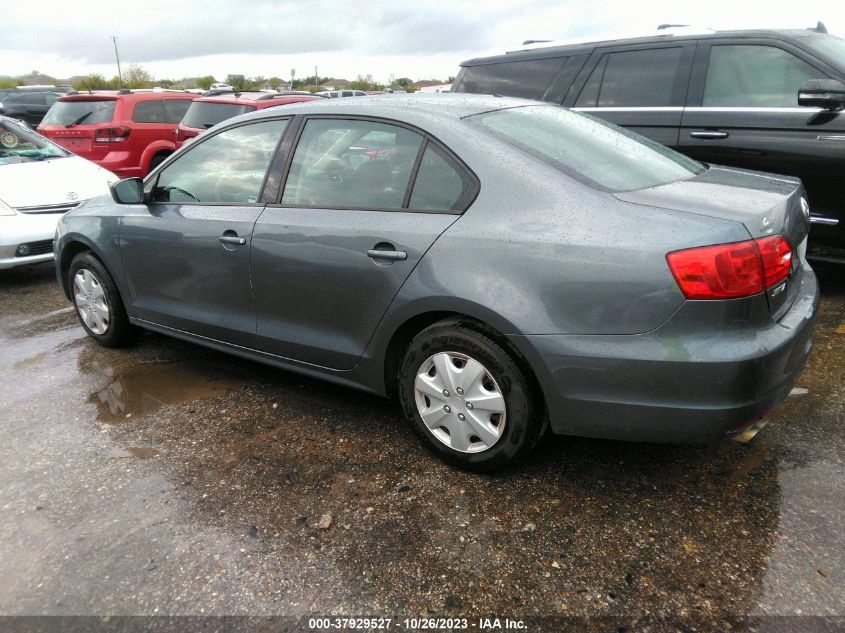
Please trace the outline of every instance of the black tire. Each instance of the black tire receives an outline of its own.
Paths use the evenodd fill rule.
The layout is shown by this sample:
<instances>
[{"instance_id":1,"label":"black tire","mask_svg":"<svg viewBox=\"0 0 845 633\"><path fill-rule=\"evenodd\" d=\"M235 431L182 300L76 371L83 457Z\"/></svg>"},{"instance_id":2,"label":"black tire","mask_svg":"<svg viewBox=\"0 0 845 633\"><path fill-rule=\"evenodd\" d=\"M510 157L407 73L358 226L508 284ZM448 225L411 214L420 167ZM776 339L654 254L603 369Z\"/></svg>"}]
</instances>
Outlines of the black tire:
<instances>
[{"instance_id":1,"label":"black tire","mask_svg":"<svg viewBox=\"0 0 845 633\"><path fill-rule=\"evenodd\" d=\"M154 155L150 162L148 173L155 169L169 157L170 153L161 153Z\"/></svg>"},{"instance_id":2,"label":"black tire","mask_svg":"<svg viewBox=\"0 0 845 633\"><path fill-rule=\"evenodd\" d=\"M428 447L443 460L458 467L478 472L489 472L505 468L530 454L541 437L544 427L543 408L525 373L502 345L470 324L453 319L436 323L419 333L411 342L406 352L399 371L399 399L404 413L417 433L426 440ZM441 352L455 352L478 361L493 379L505 401L505 422L498 441L480 452L463 452L446 445L427 427L420 414L415 398L415 381L418 373L429 359Z\"/></svg>"},{"instance_id":3,"label":"black tire","mask_svg":"<svg viewBox=\"0 0 845 633\"><path fill-rule=\"evenodd\" d=\"M113 348L125 346L135 341L140 333L140 329L130 323L120 294L113 279L105 267L95 255L89 251L85 251L76 255L70 264L67 282L71 292L71 296L80 322L88 335L100 345ZM98 333L92 330L82 317L75 290L74 283L77 273L83 269L89 271L96 280L103 292L105 303L109 311L109 317L107 325L102 333Z\"/></svg>"}]
</instances>

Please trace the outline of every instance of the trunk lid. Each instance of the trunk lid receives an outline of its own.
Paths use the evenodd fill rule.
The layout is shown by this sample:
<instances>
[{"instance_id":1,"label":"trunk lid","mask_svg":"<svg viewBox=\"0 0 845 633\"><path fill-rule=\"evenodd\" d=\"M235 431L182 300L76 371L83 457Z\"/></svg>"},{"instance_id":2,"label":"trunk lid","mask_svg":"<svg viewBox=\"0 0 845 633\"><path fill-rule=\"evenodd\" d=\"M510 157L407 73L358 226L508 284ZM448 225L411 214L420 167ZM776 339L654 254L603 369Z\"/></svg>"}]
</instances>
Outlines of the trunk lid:
<instances>
[{"instance_id":1,"label":"trunk lid","mask_svg":"<svg viewBox=\"0 0 845 633\"><path fill-rule=\"evenodd\" d=\"M733 168L712 166L705 171L692 178L652 188L614 194L616 198L627 202L736 221L742 223L754 239L779 234L787 238L793 250L793 265L785 284L778 284L767 290L771 312L778 319L792 304L799 285L806 252L807 237L810 229L809 208L800 179Z\"/></svg>"}]
</instances>

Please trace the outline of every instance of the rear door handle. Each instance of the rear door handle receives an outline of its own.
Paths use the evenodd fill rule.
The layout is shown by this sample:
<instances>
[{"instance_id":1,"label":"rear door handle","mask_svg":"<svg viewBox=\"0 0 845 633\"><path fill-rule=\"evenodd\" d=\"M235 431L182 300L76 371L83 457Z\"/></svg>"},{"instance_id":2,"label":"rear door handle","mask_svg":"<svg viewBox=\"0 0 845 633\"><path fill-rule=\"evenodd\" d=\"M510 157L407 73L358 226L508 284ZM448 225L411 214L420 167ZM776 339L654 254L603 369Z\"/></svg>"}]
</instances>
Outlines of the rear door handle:
<instances>
[{"instance_id":1,"label":"rear door handle","mask_svg":"<svg viewBox=\"0 0 845 633\"><path fill-rule=\"evenodd\" d=\"M712 131L704 131L700 132L691 132L690 135L692 138L710 140L715 140L728 138L729 136L728 132Z\"/></svg>"},{"instance_id":2,"label":"rear door handle","mask_svg":"<svg viewBox=\"0 0 845 633\"><path fill-rule=\"evenodd\" d=\"M246 245L246 239L242 237L235 236L229 235L223 235L218 237L218 241L222 244L241 245Z\"/></svg>"},{"instance_id":3,"label":"rear door handle","mask_svg":"<svg viewBox=\"0 0 845 633\"><path fill-rule=\"evenodd\" d=\"M396 261L402 261L407 260L407 252L404 251L371 249L367 251L367 256L373 259L378 259Z\"/></svg>"}]
</instances>

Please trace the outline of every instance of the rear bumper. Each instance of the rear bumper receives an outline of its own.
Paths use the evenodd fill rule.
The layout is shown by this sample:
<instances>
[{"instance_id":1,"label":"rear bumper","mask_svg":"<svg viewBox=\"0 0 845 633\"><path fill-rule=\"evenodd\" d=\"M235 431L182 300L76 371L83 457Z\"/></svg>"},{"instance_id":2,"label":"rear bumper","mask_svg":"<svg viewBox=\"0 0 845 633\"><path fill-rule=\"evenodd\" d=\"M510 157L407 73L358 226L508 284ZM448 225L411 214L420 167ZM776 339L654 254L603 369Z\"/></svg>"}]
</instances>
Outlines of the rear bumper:
<instances>
[{"instance_id":1,"label":"rear bumper","mask_svg":"<svg viewBox=\"0 0 845 633\"><path fill-rule=\"evenodd\" d=\"M121 179L135 177L143 177L143 170L140 164L140 153L128 151L111 151L102 158L98 159L89 159L101 167L115 174Z\"/></svg>"},{"instance_id":2,"label":"rear bumper","mask_svg":"<svg viewBox=\"0 0 845 633\"><path fill-rule=\"evenodd\" d=\"M722 302L687 301L662 327L642 335L614 336L577 336L555 335L513 337L516 346L530 350L546 400L552 430L556 433L629 440L680 443L706 442L722 436L729 430L763 416L788 394L807 362L812 344L813 323L819 300L818 286L812 270L806 265L794 303L779 321L772 321L764 295L741 300Z\"/></svg>"}]
</instances>

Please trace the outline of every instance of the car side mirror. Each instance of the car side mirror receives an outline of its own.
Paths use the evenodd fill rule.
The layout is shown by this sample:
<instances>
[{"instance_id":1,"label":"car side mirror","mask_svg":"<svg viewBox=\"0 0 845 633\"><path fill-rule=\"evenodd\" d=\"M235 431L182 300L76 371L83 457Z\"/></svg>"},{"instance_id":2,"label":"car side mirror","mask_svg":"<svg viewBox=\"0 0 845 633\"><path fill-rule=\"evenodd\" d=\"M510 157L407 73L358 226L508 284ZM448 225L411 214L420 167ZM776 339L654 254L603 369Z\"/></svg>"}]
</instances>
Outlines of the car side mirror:
<instances>
[{"instance_id":1,"label":"car side mirror","mask_svg":"<svg viewBox=\"0 0 845 633\"><path fill-rule=\"evenodd\" d=\"M814 79L806 81L800 86L798 94L798 102L799 106L818 107L829 110L839 110L845 108L845 84L837 80L829 79Z\"/></svg>"},{"instance_id":2,"label":"car side mirror","mask_svg":"<svg viewBox=\"0 0 845 633\"><path fill-rule=\"evenodd\" d=\"M142 204L144 201L144 184L142 179L136 177L124 179L110 185L111 194L114 201L120 204Z\"/></svg>"}]
</instances>

